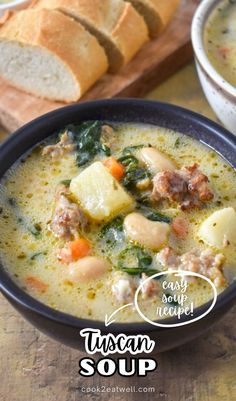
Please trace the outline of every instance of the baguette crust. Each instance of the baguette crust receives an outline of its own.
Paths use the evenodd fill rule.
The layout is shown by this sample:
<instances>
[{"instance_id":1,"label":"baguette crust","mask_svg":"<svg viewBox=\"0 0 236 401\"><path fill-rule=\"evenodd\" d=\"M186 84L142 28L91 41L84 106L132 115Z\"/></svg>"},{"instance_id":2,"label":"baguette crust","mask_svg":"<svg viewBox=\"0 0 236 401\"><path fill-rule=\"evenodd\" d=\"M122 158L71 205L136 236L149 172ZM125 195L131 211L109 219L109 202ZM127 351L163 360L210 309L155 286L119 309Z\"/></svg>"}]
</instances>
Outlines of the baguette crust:
<instances>
[{"instance_id":1,"label":"baguette crust","mask_svg":"<svg viewBox=\"0 0 236 401\"><path fill-rule=\"evenodd\" d=\"M28 9L14 14L9 14L7 19L0 29L0 41L16 42L23 46L32 46L41 48L46 50L61 61L67 69L69 73L73 75L78 94L77 98L71 99L61 99L68 102L78 100L85 92L91 86L105 73L108 67L107 58L104 51L95 38L91 35L79 24L67 16L55 10L47 10L45 9L39 10ZM34 91L32 87L32 93L37 95Z\"/></svg>"},{"instance_id":2,"label":"baguette crust","mask_svg":"<svg viewBox=\"0 0 236 401\"><path fill-rule=\"evenodd\" d=\"M95 35L100 42L100 44L104 46L108 56L110 64L110 71L115 72L121 67L129 62L148 39L148 30L143 18L134 8L131 4L120 0L37 0L32 3L31 7L38 8L45 8L56 9L74 18L85 26L91 33ZM113 47L118 54L115 57L114 50L109 52L109 47Z\"/></svg>"},{"instance_id":3,"label":"baguette crust","mask_svg":"<svg viewBox=\"0 0 236 401\"><path fill-rule=\"evenodd\" d=\"M118 21L112 32L112 36L114 40L119 46L124 56L124 64L128 63L142 46L148 41L148 30L143 18L138 14L131 4L125 4L124 7L123 12Z\"/></svg>"},{"instance_id":4,"label":"baguette crust","mask_svg":"<svg viewBox=\"0 0 236 401\"><path fill-rule=\"evenodd\" d=\"M125 0L132 4L143 16L149 28L149 33L151 37L156 37L166 26L170 21L177 9L179 5L181 0Z\"/></svg>"},{"instance_id":5,"label":"baguette crust","mask_svg":"<svg viewBox=\"0 0 236 401\"><path fill-rule=\"evenodd\" d=\"M179 5L181 0L144 0L146 1L152 5L152 6L156 11L159 15L162 24L161 29L165 28L165 27L169 22L173 16L177 9Z\"/></svg>"}]
</instances>

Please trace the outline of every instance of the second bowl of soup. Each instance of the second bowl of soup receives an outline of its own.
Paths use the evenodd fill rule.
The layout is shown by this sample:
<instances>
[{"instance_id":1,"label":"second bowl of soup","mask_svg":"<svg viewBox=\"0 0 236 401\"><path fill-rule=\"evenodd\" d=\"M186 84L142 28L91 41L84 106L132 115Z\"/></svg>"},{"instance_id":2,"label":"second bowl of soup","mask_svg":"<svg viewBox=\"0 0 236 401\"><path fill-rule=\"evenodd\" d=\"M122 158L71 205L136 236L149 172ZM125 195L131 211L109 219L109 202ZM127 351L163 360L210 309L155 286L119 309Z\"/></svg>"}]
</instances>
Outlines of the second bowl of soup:
<instances>
[{"instance_id":1,"label":"second bowl of soup","mask_svg":"<svg viewBox=\"0 0 236 401\"><path fill-rule=\"evenodd\" d=\"M192 27L192 40L196 61L196 65L201 83L206 96L210 104L220 121L232 132L236 135L236 52L235 48L236 34L236 2L231 0L204 0L200 5L194 17Z\"/></svg>"}]
</instances>

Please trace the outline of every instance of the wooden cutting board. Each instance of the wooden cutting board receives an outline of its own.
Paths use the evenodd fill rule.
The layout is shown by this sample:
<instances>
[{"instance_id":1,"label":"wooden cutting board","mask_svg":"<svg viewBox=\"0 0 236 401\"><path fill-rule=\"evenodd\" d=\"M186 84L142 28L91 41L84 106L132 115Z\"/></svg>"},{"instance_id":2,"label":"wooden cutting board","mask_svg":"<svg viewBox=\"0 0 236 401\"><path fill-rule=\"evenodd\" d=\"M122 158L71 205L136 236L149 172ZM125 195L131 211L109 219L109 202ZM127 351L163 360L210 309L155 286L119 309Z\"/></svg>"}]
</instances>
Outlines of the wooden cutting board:
<instances>
[{"instance_id":1,"label":"wooden cutting board","mask_svg":"<svg viewBox=\"0 0 236 401\"><path fill-rule=\"evenodd\" d=\"M200 0L182 0L181 5L173 20L159 38L153 40L146 44L132 61L118 73L116 75L106 74L93 86L79 102L96 99L116 97L140 97L159 84L187 63L192 59L192 50L190 36L190 30L192 18ZM12 87L0 78L0 124L10 131L13 131L33 119L45 113L65 105L64 103L53 102L37 98Z\"/></svg>"}]
</instances>

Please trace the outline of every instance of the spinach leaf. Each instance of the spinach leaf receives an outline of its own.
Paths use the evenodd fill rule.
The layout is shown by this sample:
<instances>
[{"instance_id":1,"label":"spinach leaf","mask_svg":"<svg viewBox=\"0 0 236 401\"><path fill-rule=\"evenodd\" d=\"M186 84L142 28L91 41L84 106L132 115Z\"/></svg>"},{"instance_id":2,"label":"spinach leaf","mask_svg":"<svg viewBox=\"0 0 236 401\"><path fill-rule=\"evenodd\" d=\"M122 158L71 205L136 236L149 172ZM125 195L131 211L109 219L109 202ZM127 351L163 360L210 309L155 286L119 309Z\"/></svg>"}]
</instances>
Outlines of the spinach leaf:
<instances>
[{"instance_id":1,"label":"spinach leaf","mask_svg":"<svg viewBox=\"0 0 236 401\"><path fill-rule=\"evenodd\" d=\"M144 147L149 147L152 145L145 146L147 145L141 144L140 145L130 146L124 148L122 152L124 156L125 155L131 154L135 151Z\"/></svg>"},{"instance_id":2,"label":"spinach leaf","mask_svg":"<svg viewBox=\"0 0 236 401\"><path fill-rule=\"evenodd\" d=\"M122 271L128 273L130 275L142 275L140 274L144 273L148 276L151 276L158 273L159 271L156 269L145 269L145 270L142 268L123 268ZM157 278L158 280L158 277Z\"/></svg>"},{"instance_id":3,"label":"spinach leaf","mask_svg":"<svg viewBox=\"0 0 236 401\"><path fill-rule=\"evenodd\" d=\"M77 162L78 166L83 166L94 158L97 154L101 152L105 154L106 156L110 156L111 152L109 147L104 144L101 139L102 131L102 123L99 121L94 121L90 122L85 122L79 125L70 125L66 127L69 131L73 133L77 147Z\"/></svg>"},{"instance_id":4,"label":"spinach leaf","mask_svg":"<svg viewBox=\"0 0 236 401\"><path fill-rule=\"evenodd\" d=\"M32 224L29 219L26 218L21 215L21 212L17 203L16 199L12 198L8 198L8 202L11 207L15 209L15 212L17 216L17 222L22 225L23 225L25 229L29 232L37 239L41 237L41 234L42 228L39 223Z\"/></svg>"},{"instance_id":5,"label":"spinach leaf","mask_svg":"<svg viewBox=\"0 0 236 401\"><path fill-rule=\"evenodd\" d=\"M141 248L137 246L130 246L124 250L119 254L118 259L117 269L127 273L131 275L140 275L144 273L150 276L158 273L158 270L150 267L153 261L152 256Z\"/></svg>"},{"instance_id":6,"label":"spinach leaf","mask_svg":"<svg viewBox=\"0 0 236 401\"><path fill-rule=\"evenodd\" d=\"M151 208L146 206L140 206L138 208L143 215L148 219L152 221L164 222L169 224L172 222L172 218L170 218L170 217L160 213L154 209Z\"/></svg>"},{"instance_id":7,"label":"spinach leaf","mask_svg":"<svg viewBox=\"0 0 236 401\"><path fill-rule=\"evenodd\" d=\"M149 267L152 263L152 258L150 254L144 251L140 248L137 247L137 251L138 265L140 268L145 268L145 269Z\"/></svg>"},{"instance_id":8,"label":"spinach leaf","mask_svg":"<svg viewBox=\"0 0 236 401\"><path fill-rule=\"evenodd\" d=\"M123 164L124 168L125 166L127 170L128 168L129 170L138 168L139 164L139 162L137 158L131 154L126 154L128 155L124 155L119 158L118 161Z\"/></svg>"},{"instance_id":9,"label":"spinach leaf","mask_svg":"<svg viewBox=\"0 0 236 401\"><path fill-rule=\"evenodd\" d=\"M168 304L173 306L177 306L180 304L176 301L172 300L173 301L168 302ZM165 293L166 297L168 298L169 297L173 297L173 294L167 293Z\"/></svg>"},{"instance_id":10,"label":"spinach leaf","mask_svg":"<svg viewBox=\"0 0 236 401\"><path fill-rule=\"evenodd\" d=\"M122 156L117 160L121 163L122 163L125 168L125 176L122 182L125 187L131 190L135 188L137 183L142 180L150 177L150 174L147 169L140 167L139 166L139 162L137 158L131 154L127 154L127 155Z\"/></svg>"},{"instance_id":11,"label":"spinach leaf","mask_svg":"<svg viewBox=\"0 0 236 401\"><path fill-rule=\"evenodd\" d=\"M114 246L116 242L120 242L123 241L124 237L123 228L123 218L119 216L108 223L102 228L101 233L102 238L105 238L107 244L112 244L110 245Z\"/></svg>"},{"instance_id":12,"label":"spinach leaf","mask_svg":"<svg viewBox=\"0 0 236 401\"><path fill-rule=\"evenodd\" d=\"M62 184L66 187L69 187L71 182L71 181L69 178L68 180L64 180L60 181L60 184Z\"/></svg>"},{"instance_id":13,"label":"spinach leaf","mask_svg":"<svg viewBox=\"0 0 236 401\"><path fill-rule=\"evenodd\" d=\"M123 180L123 185L127 188L131 190L132 190L132 188L136 187L136 184L140 181L150 177L150 175L148 171L146 169L142 168L136 168L138 169L131 170L126 172L126 174Z\"/></svg>"},{"instance_id":14,"label":"spinach leaf","mask_svg":"<svg viewBox=\"0 0 236 401\"><path fill-rule=\"evenodd\" d=\"M141 209L141 208L145 206L149 207L150 203L150 194L144 193L142 193L137 196L136 195L136 200L138 204L137 208Z\"/></svg>"}]
</instances>

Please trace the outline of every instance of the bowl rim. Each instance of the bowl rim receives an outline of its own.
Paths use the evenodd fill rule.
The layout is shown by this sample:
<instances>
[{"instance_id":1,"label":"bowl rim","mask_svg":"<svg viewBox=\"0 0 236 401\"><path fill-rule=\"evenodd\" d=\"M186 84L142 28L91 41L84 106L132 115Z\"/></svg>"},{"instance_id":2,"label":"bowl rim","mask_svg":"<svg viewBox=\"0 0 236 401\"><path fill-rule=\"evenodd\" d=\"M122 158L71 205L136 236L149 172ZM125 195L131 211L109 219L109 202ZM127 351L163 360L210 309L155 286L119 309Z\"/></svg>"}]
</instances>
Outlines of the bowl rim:
<instances>
[{"instance_id":1,"label":"bowl rim","mask_svg":"<svg viewBox=\"0 0 236 401\"><path fill-rule=\"evenodd\" d=\"M174 114L178 114L184 122L191 121L191 127L195 123L211 131L216 132L219 137L230 146L236 149L236 137L218 124L199 114L181 107L161 102L149 100L127 98L99 100L80 103L63 107L50 112L28 123L9 136L0 146L0 159L2 153L6 155L9 151L8 147L16 147L23 136L24 142L30 134L32 130L42 124L48 125L51 118L54 122L60 116L89 109L90 108L95 109L100 106L106 107L111 105L124 107L124 110L128 107L142 106L144 109L154 105L160 112L170 112ZM56 323L75 328L79 330L86 327L100 330L105 333L118 333L123 332L130 333L159 331L170 330L169 326L165 328L152 325L147 322L114 323L110 326L106 327L103 321L80 318L60 311L52 308L28 294L19 286L15 282L7 272L0 260L0 290L7 299L25 308L25 309ZM211 313L236 300L236 279L217 297L216 303ZM208 309L212 302L211 300L195 309L196 316L200 316ZM187 321L189 317L185 316L180 320L176 317L165 319L165 323L174 323Z\"/></svg>"},{"instance_id":2,"label":"bowl rim","mask_svg":"<svg viewBox=\"0 0 236 401\"><path fill-rule=\"evenodd\" d=\"M27 3L31 0L8 0L10 1L1 5L0 6L0 11L8 10L16 7L19 5L26 3Z\"/></svg>"},{"instance_id":3,"label":"bowl rim","mask_svg":"<svg viewBox=\"0 0 236 401\"><path fill-rule=\"evenodd\" d=\"M225 0L203 0L198 7L194 15L191 28L191 36L193 48L195 55L197 61L201 68L207 75L210 80L218 87L229 97L234 101L236 101L236 88L224 79L224 77L217 71L209 60L206 53L204 43L204 32L207 21L211 14L217 7L221 3Z\"/></svg>"}]
</instances>

